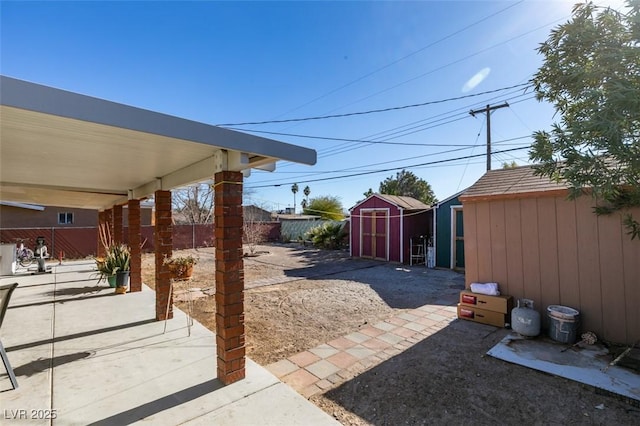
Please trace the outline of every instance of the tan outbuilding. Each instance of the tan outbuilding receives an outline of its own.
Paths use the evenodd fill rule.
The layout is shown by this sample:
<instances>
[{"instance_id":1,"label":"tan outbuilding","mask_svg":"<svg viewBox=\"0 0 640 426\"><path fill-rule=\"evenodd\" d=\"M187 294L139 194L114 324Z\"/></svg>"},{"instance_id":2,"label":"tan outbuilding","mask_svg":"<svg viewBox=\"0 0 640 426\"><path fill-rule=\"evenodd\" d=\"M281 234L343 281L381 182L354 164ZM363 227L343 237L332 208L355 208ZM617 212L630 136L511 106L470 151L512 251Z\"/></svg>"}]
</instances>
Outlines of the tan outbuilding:
<instances>
[{"instance_id":1,"label":"tan outbuilding","mask_svg":"<svg viewBox=\"0 0 640 426\"><path fill-rule=\"evenodd\" d=\"M564 305L580 311L581 329L595 332L601 340L634 345L640 338L640 240L631 240L623 224L623 214L632 213L635 218L640 218L640 207L606 216L598 216L593 213L594 201L589 194L569 201L567 187L535 175L531 166L489 171L460 196L464 209L465 258L466 287L475 282L498 282L501 292L517 299L525 298L533 300L545 323L548 305Z\"/></svg>"}]
</instances>

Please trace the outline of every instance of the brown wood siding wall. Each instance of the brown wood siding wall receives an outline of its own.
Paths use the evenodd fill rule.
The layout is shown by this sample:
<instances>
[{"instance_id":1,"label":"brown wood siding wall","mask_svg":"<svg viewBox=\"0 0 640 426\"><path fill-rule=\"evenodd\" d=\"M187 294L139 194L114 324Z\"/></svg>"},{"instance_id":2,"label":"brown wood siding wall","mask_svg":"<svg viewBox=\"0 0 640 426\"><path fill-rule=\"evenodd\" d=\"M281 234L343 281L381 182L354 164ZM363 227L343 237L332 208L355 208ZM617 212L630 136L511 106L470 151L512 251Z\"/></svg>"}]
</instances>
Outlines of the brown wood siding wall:
<instances>
[{"instance_id":1,"label":"brown wood siding wall","mask_svg":"<svg viewBox=\"0 0 640 426\"><path fill-rule=\"evenodd\" d=\"M570 202L562 196L512 199L464 200L464 212L466 273L467 288L473 282L498 282L502 293L513 296L517 299L526 298L534 300L535 308L542 313L544 327L548 325L546 311L547 305L556 304L577 308L581 314L581 331L592 330L605 340L629 344L635 343L640 337L640 241L632 241L625 232L621 215L597 216L592 213L593 201L586 196ZM633 209L634 217L640 217L640 209Z\"/></svg>"}]
</instances>

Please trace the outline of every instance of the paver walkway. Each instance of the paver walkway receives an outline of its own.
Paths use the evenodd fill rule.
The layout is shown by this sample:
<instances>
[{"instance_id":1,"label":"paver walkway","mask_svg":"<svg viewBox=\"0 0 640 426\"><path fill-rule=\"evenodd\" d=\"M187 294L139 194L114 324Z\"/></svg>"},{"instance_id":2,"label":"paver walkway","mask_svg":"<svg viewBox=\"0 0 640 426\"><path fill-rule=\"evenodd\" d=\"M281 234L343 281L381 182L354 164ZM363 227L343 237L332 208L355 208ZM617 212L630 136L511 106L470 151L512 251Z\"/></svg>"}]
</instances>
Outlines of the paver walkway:
<instances>
[{"instance_id":1,"label":"paver walkway","mask_svg":"<svg viewBox=\"0 0 640 426\"><path fill-rule=\"evenodd\" d=\"M267 366L267 369L306 398L328 390L387 360L442 329L457 317L456 300L442 300L437 304L424 305L418 308L403 312L387 320L363 327L359 330Z\"/></svg>"}]
</instances>

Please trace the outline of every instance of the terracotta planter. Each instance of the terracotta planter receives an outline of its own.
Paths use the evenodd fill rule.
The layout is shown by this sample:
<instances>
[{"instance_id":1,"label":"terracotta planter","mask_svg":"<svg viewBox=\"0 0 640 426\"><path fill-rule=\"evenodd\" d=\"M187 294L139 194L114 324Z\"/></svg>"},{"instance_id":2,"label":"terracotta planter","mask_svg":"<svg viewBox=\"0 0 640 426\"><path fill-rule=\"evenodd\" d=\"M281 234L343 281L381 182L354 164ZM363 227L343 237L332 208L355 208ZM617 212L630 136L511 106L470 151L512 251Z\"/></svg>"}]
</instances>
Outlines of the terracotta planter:
<instances>
[{"instance_id":1,"label":"terracotta planter","mask_svg":"<svg viewBox=\"0 0 640 426\"><path fill-rule=\"evenodd\" d=\"M193 265L172 265L168 265L172 280L173 279L187 279L192 277L193 271Z\"/></svg>"}]
</instances>

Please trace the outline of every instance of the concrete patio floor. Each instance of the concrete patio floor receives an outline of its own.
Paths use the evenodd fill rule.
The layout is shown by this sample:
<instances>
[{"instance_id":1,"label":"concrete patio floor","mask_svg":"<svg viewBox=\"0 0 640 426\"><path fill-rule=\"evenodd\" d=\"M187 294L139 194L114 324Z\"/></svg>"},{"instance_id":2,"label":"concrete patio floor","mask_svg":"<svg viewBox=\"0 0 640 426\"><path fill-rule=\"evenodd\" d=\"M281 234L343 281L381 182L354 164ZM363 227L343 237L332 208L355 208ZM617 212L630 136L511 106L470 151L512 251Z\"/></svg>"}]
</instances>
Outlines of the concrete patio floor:
<instances>
[{"instance_id":1,"label":"concrete patio floor","mask_svg":"<svg viewBox=\"0 0 640 426\"><path fill-rule=\"evenodd\" d=\"M142 292L116 296L113 290L103 285L98 286L93 263L85 261L53 266L51 274L22 274L0 278L0 284L19 282L19 286L13 294L0 334L20 387L13 391L5 369L0 370L0 423L76 425L121 425L139 422L161 425L226 425L323 425L338 424L334 419L279 380L266 369L247 359L246 379L225 387L216 377L216 351L214 334L195 320L189 330L186 315L174 307L174 318L168 321L165 334L163 321L155 321L155 293L144 285Z\"/></svg>"}]
</instances>

